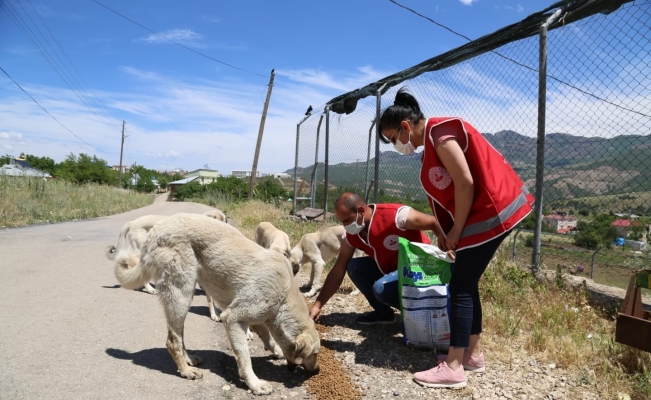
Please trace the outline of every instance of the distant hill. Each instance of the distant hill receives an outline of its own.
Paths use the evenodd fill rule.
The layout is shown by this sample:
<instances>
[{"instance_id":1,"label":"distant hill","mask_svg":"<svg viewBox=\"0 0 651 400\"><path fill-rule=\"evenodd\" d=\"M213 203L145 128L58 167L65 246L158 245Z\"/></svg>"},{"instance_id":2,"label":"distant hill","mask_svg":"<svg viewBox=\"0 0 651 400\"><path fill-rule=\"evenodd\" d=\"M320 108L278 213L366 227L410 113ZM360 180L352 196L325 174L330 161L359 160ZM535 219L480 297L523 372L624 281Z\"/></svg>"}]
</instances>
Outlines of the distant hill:
<instances>
[{"instance_id":1,"label":"distant hill","mask_svg":"<svg viewBox=\"0 0 651 400\"><path fill-rule=\"evenodd\" d=\"M651 135L633 135L619 136L608 139L577 136L561 133L551 133L546 136L545 151L545 195L546 203L574 198L651 191ZM380 187L390 194L415 199L424 197L418 178L420 167L420 154L403 156L393 151L385 151L380 154ZM535 186L536 138L528 137L513 131L499 131L501 132L483 134L492 146L505 156L532 192ZM366 176L366 162L331 164L328 172L330 185L363 188ZM309 179L312 173L313 166L298 169L298 176ZM317 180L323 182L324 165L319 163ZM370 159L369 180L373 178L373 169L374 159ZM287 173L293 174L292 168Z\"/></svg>"}]
</instances>

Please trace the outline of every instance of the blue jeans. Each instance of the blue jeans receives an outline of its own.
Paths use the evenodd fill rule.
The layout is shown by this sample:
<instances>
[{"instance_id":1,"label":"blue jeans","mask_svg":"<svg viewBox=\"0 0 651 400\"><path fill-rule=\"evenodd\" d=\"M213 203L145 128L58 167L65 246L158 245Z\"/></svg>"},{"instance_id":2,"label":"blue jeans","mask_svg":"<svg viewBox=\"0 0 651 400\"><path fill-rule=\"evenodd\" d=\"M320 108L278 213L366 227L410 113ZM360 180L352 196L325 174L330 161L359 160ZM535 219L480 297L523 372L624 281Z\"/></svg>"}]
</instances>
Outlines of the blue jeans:
<instances>
[{"instance_id":1,"label":"blue jeans","mask_svg":"<svg viewBox=\"0 0 651 400\"><path fill-rule=\"evenodd\" d=\"M397 275L397 271L384 275L379 269L374 259L370 257L361 257L351 259L347 265L347 272L350 279L366 298L373 309L380 314L384 314L393 313L390 307L399 308L399 301Z\"/></svg>"}]
</instances>

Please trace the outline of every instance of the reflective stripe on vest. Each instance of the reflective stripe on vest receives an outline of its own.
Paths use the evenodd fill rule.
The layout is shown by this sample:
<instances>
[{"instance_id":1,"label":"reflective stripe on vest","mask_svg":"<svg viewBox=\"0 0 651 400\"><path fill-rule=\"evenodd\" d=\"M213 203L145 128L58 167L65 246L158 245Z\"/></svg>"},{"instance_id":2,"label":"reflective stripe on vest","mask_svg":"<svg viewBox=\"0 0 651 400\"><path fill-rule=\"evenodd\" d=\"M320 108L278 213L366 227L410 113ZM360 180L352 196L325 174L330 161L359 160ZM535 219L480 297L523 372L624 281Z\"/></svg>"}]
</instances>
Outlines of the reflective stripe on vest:
<instances>
[{"instance_id":1,"label":"reflective stripe on vest","mask_svg":"<svg viewBox=\"0 0 651 400\"><path fill-rule=\"evenodd\" d=\"M521 207L527 204L527 196L529 192L525 186L522 186L522 193L510 204L505 208L496 216L480 222L474 223L465 227L464 228L461 238L486 232L502 224L518 211Z\"/></svg>"}]
</instances>

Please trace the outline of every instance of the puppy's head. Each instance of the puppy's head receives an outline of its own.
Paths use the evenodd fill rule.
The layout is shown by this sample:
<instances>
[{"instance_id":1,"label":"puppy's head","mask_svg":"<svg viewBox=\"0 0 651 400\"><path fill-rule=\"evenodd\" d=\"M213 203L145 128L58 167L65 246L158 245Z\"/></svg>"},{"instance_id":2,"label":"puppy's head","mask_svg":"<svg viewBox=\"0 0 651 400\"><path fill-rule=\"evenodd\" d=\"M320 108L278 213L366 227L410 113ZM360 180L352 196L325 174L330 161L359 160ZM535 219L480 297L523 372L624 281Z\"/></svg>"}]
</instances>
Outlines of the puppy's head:
<instances>
[{"instance_id":1,"label":"puppy's head","mask_svg":"<svg viewBox=\"0 0 651 400\"><path fill-rule=\"evenodd\" d=\"M285 357L287 361L288 368L293 371L298 365L302 365L305 370L311 374L317 374L320 369L317 358L320 347L320 343L317 331L313 327L309 330L304 332L297 336L295 342L291 344L289 349L285 353Z\"/></svg>"}]
</instances>

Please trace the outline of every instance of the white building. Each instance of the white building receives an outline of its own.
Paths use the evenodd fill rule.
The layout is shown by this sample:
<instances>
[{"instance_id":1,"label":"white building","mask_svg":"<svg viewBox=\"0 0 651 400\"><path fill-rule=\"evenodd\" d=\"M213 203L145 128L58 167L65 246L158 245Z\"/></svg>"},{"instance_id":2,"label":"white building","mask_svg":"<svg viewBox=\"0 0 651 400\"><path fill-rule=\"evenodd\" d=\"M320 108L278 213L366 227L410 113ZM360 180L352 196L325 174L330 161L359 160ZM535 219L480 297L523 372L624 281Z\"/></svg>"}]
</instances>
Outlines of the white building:
<instances>
[{"instance_id":1,"label":"white building","mask_svg":"<svg viewBox=\"0 0 651 400\"><path fill-rule=\"evenodd\" d=\"M199 178L195 181L201 184L208 184L214 182L221 176L217 170L205 169L198 169L187 173L182 176L185 178L191 178L195 177Z\"/></svg>"},{"instance_id":2,"label":"white building","mask_svg":"<svg viewBox=\"0 0 651 400\"><path fill-rule=\"evenodd\" d=\"M251 170L232 170L232 171L231 175L236 177L241 178L251 177ZM256 171L256 175L257 179L262 177L262 174L260 170Z\"/></svg>"}]
</instances>

